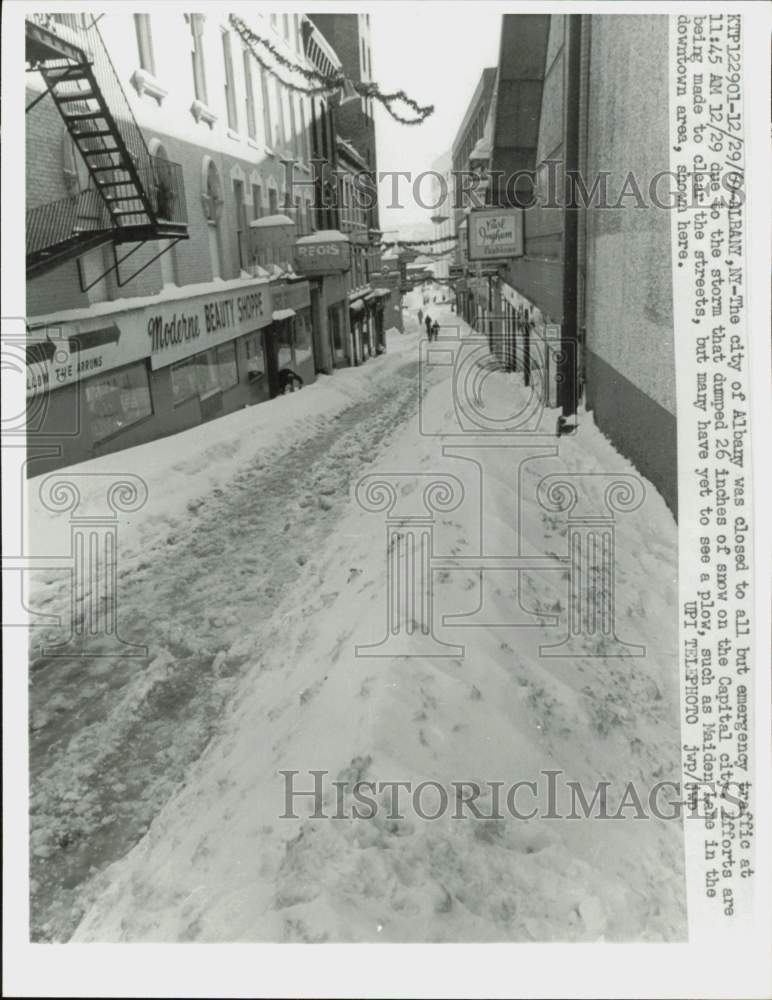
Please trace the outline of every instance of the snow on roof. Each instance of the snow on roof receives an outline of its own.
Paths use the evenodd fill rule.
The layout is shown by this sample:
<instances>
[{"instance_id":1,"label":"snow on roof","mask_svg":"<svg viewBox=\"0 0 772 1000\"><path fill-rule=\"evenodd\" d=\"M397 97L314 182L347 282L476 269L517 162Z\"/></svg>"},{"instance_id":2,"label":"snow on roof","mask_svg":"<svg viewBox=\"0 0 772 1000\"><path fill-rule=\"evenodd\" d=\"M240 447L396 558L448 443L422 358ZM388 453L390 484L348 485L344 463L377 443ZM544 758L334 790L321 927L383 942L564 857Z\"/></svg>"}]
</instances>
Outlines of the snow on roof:
<instances>
[{"instance_id":1,"label":"snow on roof","mask_svg":"<svg viewBox=\"0 0 772 1000\"><path fill-rule=\"evenodd\" d=\"M291 218L284 214L276 214L253 220L249 223L249 227L254 229L263 228L269 228L283 226L294 226L295 224Z\"/></svg>"},{"instance_id":2,"label":"snow on roof","mask_svg":"<svg viewBox=\"0 0 772 1000\"><path fill-rule=\"evenodd\" d=\"M280 321L294 317L296 314L295 310L290 308L281 309L273 311L272 316L272 321L275 322Z\"/></svg>"},{"instance_id":3,"label":"snow on roof","mask_svg":"<svg viewBox=\"0 0 772 1000\"><path fill-rule=\"evenodd\" d=\"M349 242L348 236L345 235L338 230L322 230L309 235L302 237L297 240L297 245L308 245L322 243Z\"/></svg>"}]
</instances>

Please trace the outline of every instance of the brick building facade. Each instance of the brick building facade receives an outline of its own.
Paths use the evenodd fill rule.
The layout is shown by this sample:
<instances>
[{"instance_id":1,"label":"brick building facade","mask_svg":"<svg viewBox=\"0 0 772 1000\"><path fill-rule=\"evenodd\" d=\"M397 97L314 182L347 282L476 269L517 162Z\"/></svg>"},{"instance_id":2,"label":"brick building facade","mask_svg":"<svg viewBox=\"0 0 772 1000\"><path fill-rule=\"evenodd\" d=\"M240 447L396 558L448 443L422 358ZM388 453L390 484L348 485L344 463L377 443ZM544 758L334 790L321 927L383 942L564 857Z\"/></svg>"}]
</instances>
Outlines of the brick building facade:
<instances>
[{"instance_id":1,"label":"brick building facade","mask_svg":"<svg viewBox=\"0 0 772 1000\"><path fill-rule=\"evenodd\" d=\"M28 73L27 156L28 262L27 315L30 344L28 399L46 390L45 420L35 436L55 453L30 457L30 474L138 444L266 399L280 391L280 369L291 368L308 384L320 372L363 359L351 342L347 308L351 277L331 274L328 281L295 273L292 247L296 239L338 227L338 207L327 214L319 205L311 161L323 147L328 168L336 168L332 100L308 96L281 85L261 63L228 13L185 14L159 7L150 14L44 15L28 19L28 61L40 71ZM145 226L135 242L89 239L89 211L104 214L104 204L126 199L119 152L103 152L128 129L139 144L142 162L151 163L157 196L159 174L174 179L178 225ZM247 27L293 62L312 67L308 39L314 28L304 14L253 14ZM55 81L79 60L103 65L100 90L85 82L71 85L69 94ZM78 212L56 259L41 242L63 214ZM168 350L183 317L196 332ZM61 437L56 428L76 423L78 434ZM100 142L100 160L82 148ZM79 128L98 127L84 143ZM110 102L122 106L110 125ZM331 46L320 40L340 68Z\"/></svg>"}]
</instances>

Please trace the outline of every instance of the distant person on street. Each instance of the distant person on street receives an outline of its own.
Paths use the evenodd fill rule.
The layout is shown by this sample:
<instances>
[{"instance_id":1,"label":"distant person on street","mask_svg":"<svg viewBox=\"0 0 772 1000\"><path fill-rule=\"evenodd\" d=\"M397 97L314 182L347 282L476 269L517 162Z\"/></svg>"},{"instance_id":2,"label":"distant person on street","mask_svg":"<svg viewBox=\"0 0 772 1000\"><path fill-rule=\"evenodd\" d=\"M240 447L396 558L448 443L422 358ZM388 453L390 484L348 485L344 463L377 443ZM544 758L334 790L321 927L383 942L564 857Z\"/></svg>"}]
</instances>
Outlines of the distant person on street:
<instances>
[{"instance_id":1,"label":"distant person on street","mask_svg":"<svg viewBox=\"0 0 772 1000\"><path fill-rule=\"evenodd\" d=\"M430 315L427 313L425 316L424 321L426 329L426 333L429 340L431 340L431 336L432 322Z\"/></svg>"},{"instance_id":2,"label":"distant person on street","mask_svg":"<svg viewBox=\"0 0 772 1000\"><path fill-rule=\"evenodd\" d=\"M436 341L438 337L440 327L438 322L434 321L431 328L430 339Z\"/></svg>"},{"instance_id":3,"label":"distant person on street","mask_svg":"<svg viewBox=\"0 0 772 1000\"><path fill-rule=\"evenodd\" d=\"M418 316L419 325L423 320L423 309L419 308L417 316Z\"/></svg>"}]
</instances>

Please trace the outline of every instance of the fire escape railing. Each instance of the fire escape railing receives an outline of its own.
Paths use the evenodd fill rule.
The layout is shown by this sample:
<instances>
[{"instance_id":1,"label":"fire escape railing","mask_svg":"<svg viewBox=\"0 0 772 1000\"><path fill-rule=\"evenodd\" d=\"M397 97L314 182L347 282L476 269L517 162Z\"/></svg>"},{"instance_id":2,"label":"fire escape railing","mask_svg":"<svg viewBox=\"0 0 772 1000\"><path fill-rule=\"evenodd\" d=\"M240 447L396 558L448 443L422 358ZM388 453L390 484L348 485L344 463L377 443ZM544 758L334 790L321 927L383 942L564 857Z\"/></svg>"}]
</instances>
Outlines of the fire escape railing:
<instances>
[{"instance_id":1,"label":"fire escape railing","mask_svg":"<svg viewBox=\"0 0 772 1000\"><path fill-rule=\"evenodd\" d=\"M94 76L112 113L124 143L138 170L147 169L150 165L150 154L142 132L137 123L101 34L95 14L85 13L81 14L58 14L28 15L30 19L83 51L91 65ZM68 58L45 60L45 71L71 68L72 64ZM78 94L79 85L77 81L69 86L73 95ZM66 93L66 81L62 85Z\"/></svg>"},{"instance_id":2,"label":"fire escape railing","mask_svg":"<svg viewBox=\"0 0 772 1000\"><path fill-rule=\"evenodd\" d=\"M85 190L75 197L68 197L30 209L26 212L26 252L28 256L39 252L49 247L62 244L68 240L83 234L93 234L109 230L111 225L108 211L100 194L94 190Z\"/></svg>"},{"instance_id":3,"label":"fire escape railing","mask_svg":"<svg viewBox=\"0 0 772 1000\"><path fill-rule=\"evenodd\" d=\"M101 243L141 243L151 239L187 239L187 211L182 166L165 158L151 155L103 40L95 17L90 14L30 14L27 18L27 58L31 68L38 69L89 172L89 188L75 196L35 208L27 213L27 275L37 274L66 259L77 256Z\"/></svg>"}]
</instances>

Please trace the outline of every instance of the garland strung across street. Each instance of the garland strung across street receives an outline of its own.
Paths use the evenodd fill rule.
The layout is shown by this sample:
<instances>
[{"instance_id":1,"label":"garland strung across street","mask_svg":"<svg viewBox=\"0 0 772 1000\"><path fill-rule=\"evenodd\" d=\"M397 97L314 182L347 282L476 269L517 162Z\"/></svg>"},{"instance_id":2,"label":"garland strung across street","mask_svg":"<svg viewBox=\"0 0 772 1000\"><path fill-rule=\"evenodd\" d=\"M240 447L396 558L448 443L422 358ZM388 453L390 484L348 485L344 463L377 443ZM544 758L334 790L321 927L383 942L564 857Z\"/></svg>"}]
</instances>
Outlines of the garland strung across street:
<instances>
[{"instance_id":1,"label":"garland strung across street","mask_svg":"<svg viewBox=\"0 0 772 1000\"><path fill-rule=\"evenodd\" d=\"M343 88L348 80L343 73L327 74L302 66L286 57L268 40L256 34L236 15L230 14L229 21L247 45L261 67L290 90L312 96L323 94L328 95ZM392 118L404 125L419 125L434 112L434 105L421 106L402 90L383 94L375 82L360 82L348 81L359 96L376 100L383 105ZM265 48L279 65L291 72L300 74L308 83L308 87L290 82L277 72L276 65L268 64L258 53L257 46ZM409 119L404 117L392 108L394 103L406 105L414 112L415 118Z\"/></svg>"},{"instance_id":2,"label":"garland strung across street","mask_svg":"<svg viewBox=\"0 0 772 1000\"><path fill-rule=\"evenodd\" d=\"M452 241L458 241L457 233L448 236L431 239L413 240L409 240L401 239L393 241L385 241L380 244L384 247L391 248L396 246L407 247L413 247L432 246ZM449 247L448 250L442 252L449 252Z\"/></svg>"}]
</instances>

